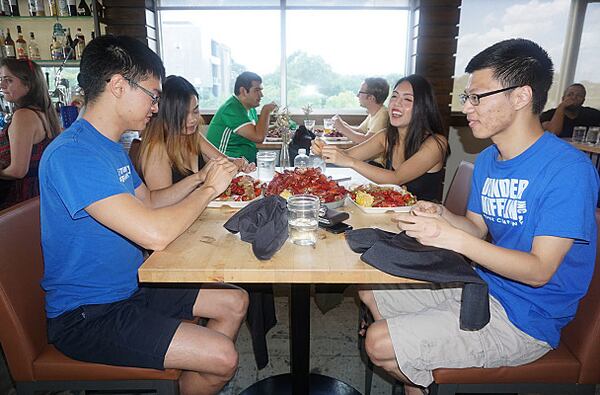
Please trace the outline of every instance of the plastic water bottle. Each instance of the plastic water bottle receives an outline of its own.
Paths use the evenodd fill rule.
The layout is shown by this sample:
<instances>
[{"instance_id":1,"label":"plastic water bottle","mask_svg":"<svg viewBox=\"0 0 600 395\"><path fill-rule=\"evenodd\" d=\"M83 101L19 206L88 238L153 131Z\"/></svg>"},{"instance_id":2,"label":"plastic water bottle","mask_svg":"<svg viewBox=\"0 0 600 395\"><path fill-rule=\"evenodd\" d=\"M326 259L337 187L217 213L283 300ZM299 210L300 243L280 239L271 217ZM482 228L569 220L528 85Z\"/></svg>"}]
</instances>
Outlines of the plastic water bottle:
<instances>
[{"instance_id":1,"label":"plastic water bottle","mask_svg":"<svg viewBox=\"0 0 600 395\"><path fill-rule=\"evenodd\" d=\"M294 162L294 167L299 168L304 168L308 167L309 163L309 158L306 154L306 149L302 148L298 150L298 155L295 157Z\"/></svg>"},{"instance_id":2,"label":"plastic water bottle","mask_svg":"<svg viewBox=\"0 0 600 395\"><path fill-rule=\"evenodd\" d=\"M311 148L310 152L308 165L309 167L318 168L320 169L322 173L325 173L326 165L326 163L321 156L319 156L313 153L313 152Z\"/></svg>"}]
</instances>

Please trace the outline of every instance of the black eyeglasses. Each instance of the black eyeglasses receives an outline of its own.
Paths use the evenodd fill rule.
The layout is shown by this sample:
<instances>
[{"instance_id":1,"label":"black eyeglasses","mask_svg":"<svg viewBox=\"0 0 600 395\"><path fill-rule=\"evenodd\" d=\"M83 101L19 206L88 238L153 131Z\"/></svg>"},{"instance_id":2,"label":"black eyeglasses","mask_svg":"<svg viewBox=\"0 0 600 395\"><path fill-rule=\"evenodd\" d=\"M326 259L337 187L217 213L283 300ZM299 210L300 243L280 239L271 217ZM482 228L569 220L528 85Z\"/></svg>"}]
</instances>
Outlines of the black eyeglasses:
<instances>
[{"instance_id":1,"label":"black eyeglasses","mask_svg":"<svg viewBox=\"0 0 600 395\"><path fill-rule=\"evenodd\" d=\"M478 106L480 103L480 99L489 96L503 92L520 87L521 86L513 86L504 88L497 90L483 93L479 94L469 94L463 93L459 95L459 99L462 106L465 104L467 100L474 106Z\"/></svg>"},{"instance_id":2,"label":"black eyeglasses","mask_svg":"<svg viewBox=\"0 0 600 395\"><path fill-rule=\"evenodd\" d=\"M138 88L152 99L151 105L155 105L159 103L160 99L160 96L154 94L149 90L145 88L139 84L128 78L123 78L127 81L132 85Z\"/></svg>"},{"instance_id":3,"label":"black eyeglasses","mask_svg":"<svg viewBox=\"0 0 600 395\"><path fill-rule=\"evenodd\" d=\"M358 91L357 94L357 96L361 94L370 95L370 93L365 91Z\"/></svg>"}]
</instances>

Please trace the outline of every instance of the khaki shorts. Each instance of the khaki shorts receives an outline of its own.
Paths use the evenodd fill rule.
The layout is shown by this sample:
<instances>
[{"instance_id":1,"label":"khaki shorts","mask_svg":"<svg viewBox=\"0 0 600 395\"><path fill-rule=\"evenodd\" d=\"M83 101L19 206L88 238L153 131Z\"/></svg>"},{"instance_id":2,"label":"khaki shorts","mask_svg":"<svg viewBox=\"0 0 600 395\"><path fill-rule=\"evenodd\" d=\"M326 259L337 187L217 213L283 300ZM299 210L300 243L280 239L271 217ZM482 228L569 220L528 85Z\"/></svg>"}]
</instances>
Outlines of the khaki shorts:
<instances>
[{"instance_id":1,"label":"khaki shorts","mask_svg":"<svg viewBox=\"0 0 600 395\"><path fill-rule=\"evenodd\" d=\"M398 365L403 374L415 384L426 387L433 382L432 371L437 368L493 367L522 365L538 359L552 349L547 343L536 339L521 331L510 322L502 305L490 295L490 322L479 331L464 331L459 329L459 317L462 288L438 288L392 287L392 288L373 290L379 311L387 322Z\"/></svg>"}]
</instances>

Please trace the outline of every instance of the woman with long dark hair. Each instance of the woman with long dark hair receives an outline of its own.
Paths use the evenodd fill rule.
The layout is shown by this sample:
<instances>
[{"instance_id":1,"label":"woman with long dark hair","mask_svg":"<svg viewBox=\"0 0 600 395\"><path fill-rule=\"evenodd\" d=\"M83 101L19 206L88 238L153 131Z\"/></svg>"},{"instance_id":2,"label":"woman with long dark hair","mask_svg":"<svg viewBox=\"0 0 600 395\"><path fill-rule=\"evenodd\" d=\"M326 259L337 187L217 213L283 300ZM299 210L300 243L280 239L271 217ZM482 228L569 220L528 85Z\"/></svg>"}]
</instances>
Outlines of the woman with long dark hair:
<instances>
[{"instance_id":1,"label":"woman with long dark hair","mask_svg":"<svg viewBox=\"0 0 600 395\"><path fill-rule=\"evenodd\" d=\"M203 167L210 159L225 157L218 149L211 144L199 130L201 123L201 117L199 112L198 93L189 81L179 76L169 76L163 82L158 114L150 122L142 134L142 142L138 164L146 184L150 190L158 190L179 182L186 183L194 183L203 182ZM250 172L255 169L254 164L249 164L245 158L228 158L236 165L240 171Z\"/></svg>"},{"instance_id":2,"label":"woman with long dark hair","mask_svg":"<svg viewBox=\"0 0 600 395\"><path fill-rule=\"evenodd\" d=\"M14 110L11 120L0 132L0 210L33 197L39 195L38 166L43 151L50 142L61 130L57 115L52 105L48 92L48 88L41 68L33 62L28 60L2 59L0 63L0 88L5 100L14 105Z\"/></svg>"},{"instance_id":3,"label":"woman with long dark hair","mask_svg":"<svg viewBox=\"0 0 600 395\"><path fill-rule=\"evenodd\" d=\"M332 145L327 145L321 140L314 140L312 147L314 152L322 156L326 162L340 166L352 168L375 183L405 185L409 191L416 195L419 200L429 200L440 201L442 197L442 188L443 166L448 153L448 142L443 133L443 127L436 101L431 86L426 79L418 75L410 75L399 80L394 87L388 106L389 122L387 129L378 133L368 140L354 147L344 150ZM364 162L378 156L384 152L386 167L382 168Z\"/></svg>"}]
</instances>

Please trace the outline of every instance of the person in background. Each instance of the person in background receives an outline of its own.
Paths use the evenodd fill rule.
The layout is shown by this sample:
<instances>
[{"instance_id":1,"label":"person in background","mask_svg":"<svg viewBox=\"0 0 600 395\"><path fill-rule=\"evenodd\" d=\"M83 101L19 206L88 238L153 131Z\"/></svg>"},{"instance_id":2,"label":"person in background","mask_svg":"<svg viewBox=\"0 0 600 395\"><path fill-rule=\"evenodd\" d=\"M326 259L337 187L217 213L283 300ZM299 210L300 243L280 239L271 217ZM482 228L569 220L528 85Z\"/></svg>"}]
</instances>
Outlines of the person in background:
<instances>
[{"instance_id":1,"label":"person in background","mask_svg":"<svg viewBox=\"0 0 600 395\"><path fill-rule=\"evenodd\" d=\"M260 105L263 95L262 78L257 74L247 71L240 74L235 81L234 93L218 110L210 122L207 134L207 139L224 154L230 157L244 157L250 162L256 162L256 144L264 141L268 127L271 112L277 107L274 102L263 105L259 117L255 109Z\"/></svg>"},{"instance_id":2,"label":"person in background","mask_svg":"<svg viewBox=\"0 0 600 395\"><path fill-rule=\"evenodd\" d=\"M374 363L404 382L407 395L419 394L433 382L432 371L438 368L454 368L515 366L532 362L558 346L561 330L575 315L579 301L586 293L593 273L596 250L596 223L594 215L599 186L598 173L586 155L542 128L539 115L545 104L553 76L553 65L546 51L533 42L523 39L512 39L497 43L477 54L465 67L470 79L460 100L475 138L491 139L494 144L479 154L476 161L466 216L457 216L435 203L419 202L411 212L396 215L399 229L425 245L455 251L473 261L477 273L488 284L490 319L486 326L476 331L461 330L458 324L461 306L461 288L431 287L416 289L363 290L358 294L377 320L367 329L366 349Z\"/></svg>"},{"instance_id":3,"label":"person in background","mask_svg":"<svg viewBox=\"0 0 600 395\"><path fill-rule=\"evenodd\" d=\"M399 80L394 87L388 106L389 122L387 129L376 133L373 137L358 145L345 150L332 145L326 145L323 140L315 139L312 144L313 151L324 158L326 162L343 167L349 167L376 183L403 185L419 199L441 201L442 191L443 168L448 152L448 144L443 132L442 123L431 86L426 79L418 75L410 75ZM385 169L365 162L363 162L384 153Z\"/></svg>"},{"instance_id":4,"label":"person in background","mask_svg":"<svg viewBox=\"0 0 600 395\"><path fill-rule=\"evenodd\" d=\"M0 210L20 202L39 195L38 166L43 152L52 139L59 134L61 130L57 114L52 105L45 78L39 65L27 60L3 59L0 62L0 90L3 94L6 101L13 103L15 109L11 119L0 132Z\"/></svg>"},{"instance_id":5,"label":"person in background","mask_svg":"<svg viewBox=\"0 0 600 395\"><path fill-rule=\"evenodd\" d=\"M366 109L368 114L364 121L359 126L351 126L338 115L333 116L336 130L345 136L353 142L360 143L371 137L376 133L386 128L389 120L388 111L384 103L389 94L389 85L385 79L381 78L366 78L361 85L357 95L360 106Z\"/></svg>"},{"instance_id":6,"label":"person in background","mask_svg":"<svg viewBox=\"0 0 600 395\"><path fill-rule=\"evenodd\" d=\"M238 362L235 342L248 305L248 295L244 290L223 284L196 288L167 288L139 286L136 274L143 261L142 249L162 250L189 227L205 209L208 203L225 190L237 172L237 167L225 158L212 159L206 164L204 181L195 185L176 185L151 192L140 179L127 154L117 141L126 130L142 130L158 110L164 67L159 57L143 43L131 37L105 35L92 40L83 51L78 82L85 92L86 110L83 118L75 122L47 147L40 165L40 202L42 246L45 268L41 286L45 289L48 339L60 351L73 359L106 364L160 369L171 368L183 369L179 384L181 394L216 394L235 373ZM205 327L189 322L194 317L206 317L208 321Z\"/></svg>"},{"instance_id":7,"label":"person in background","mask_svg":"<svg viewBox=\"0 0 600 395\"><path fill-rule=\"evenodd\" d=\"M573 134L573 128L576 126L600 126L600 111L590 107L583 106L586 95L586 89L581 83L573 83L565 91L562 97L562 101L557 108L543 112L540 116L543 128L553 133L562 138L570 138Z\"/></svg>"},{"instance_id":8,"label":"person in background","mask_svg":"<svg viewBox=\"0 0 600 395\"><path fill-rule=\"evenodd\" d=\"M139 162L144 181L150 190L156 190L168 187L179 182L197 185L203 182L206 175L204 168L206 163L212 159L219 158L229 159L236 166L239 171L251 172L255 169L255 165L250 163L244 158L228 158L211 144L199 130L199 126L202 124L199 110L198 93L188 80L178 76L168 76L162 86L161 100L157 116L153 117L143 133Z\"/></svg>"}]
</instances>

